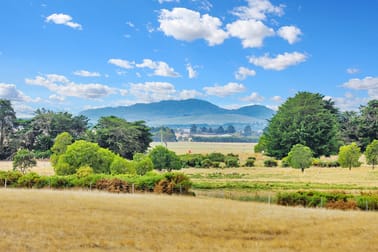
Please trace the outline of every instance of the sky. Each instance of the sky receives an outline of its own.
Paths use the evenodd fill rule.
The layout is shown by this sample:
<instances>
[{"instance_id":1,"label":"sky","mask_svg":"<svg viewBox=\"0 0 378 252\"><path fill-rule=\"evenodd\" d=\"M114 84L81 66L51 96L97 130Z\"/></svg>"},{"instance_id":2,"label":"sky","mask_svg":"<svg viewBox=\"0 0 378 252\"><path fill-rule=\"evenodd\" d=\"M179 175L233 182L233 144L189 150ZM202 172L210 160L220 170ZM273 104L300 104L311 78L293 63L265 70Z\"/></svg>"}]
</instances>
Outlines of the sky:
<instances>
[{"instance_id":1,"label":"sky","mask_svg":"<svg viewBox=\"0 0 378 252\"><path fill-rule=\"evenodd\" d=\"M372 99L378 99L378 0L316 1L298 0L81 0L0 0L0 99L10 99L18 117L31 117L36 109L40 108L77 114L86 109L113 106L124 106L140 103L196 98L206 100L224 108L236 108L247 105L260 104L276 109L288 98L301 91L315 92L332 99L340 110L355 110Z\"/></svg>"}]
</instances>

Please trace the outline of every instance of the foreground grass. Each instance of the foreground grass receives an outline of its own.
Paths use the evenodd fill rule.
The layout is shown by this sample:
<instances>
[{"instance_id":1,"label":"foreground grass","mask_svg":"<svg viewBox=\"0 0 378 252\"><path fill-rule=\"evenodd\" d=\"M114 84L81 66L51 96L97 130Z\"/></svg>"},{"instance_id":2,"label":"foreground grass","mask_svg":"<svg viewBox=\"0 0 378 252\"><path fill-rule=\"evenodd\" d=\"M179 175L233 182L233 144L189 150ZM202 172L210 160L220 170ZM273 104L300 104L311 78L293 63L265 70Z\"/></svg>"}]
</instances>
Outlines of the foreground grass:
<instances>
[{"instance_id":1,"label":"foreground grass","mask_svg":"<svg viewBox=\"0 0 378 252\"><path fill-rule=\"evenodd\" d=\"M259 251L374 251L378 240L378 213L348 212L314 209L290 208L272 205L231 201L218 199L146 195L123 195L89 192L0 189L0 196L2 203L0 207L0 251L104 251Z\"/></svg>"}]
</instances>

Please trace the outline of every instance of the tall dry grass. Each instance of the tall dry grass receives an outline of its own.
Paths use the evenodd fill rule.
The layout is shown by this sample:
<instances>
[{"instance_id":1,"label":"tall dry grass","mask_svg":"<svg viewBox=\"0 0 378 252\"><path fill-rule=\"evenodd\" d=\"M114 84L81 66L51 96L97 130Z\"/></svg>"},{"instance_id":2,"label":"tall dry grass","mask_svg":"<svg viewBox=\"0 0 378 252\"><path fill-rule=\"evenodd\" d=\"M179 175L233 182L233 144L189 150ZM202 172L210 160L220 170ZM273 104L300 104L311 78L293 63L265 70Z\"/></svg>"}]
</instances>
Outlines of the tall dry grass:
<instances>
[{"instance_id":1,"label":"tall dry grass","mask_svg":"<svg viewBox=\"0 0 378 252\"><path fill-rule=\"evenodd\" d=\"M378 213L366 212L347 212L318 209L289 208L272 205L230 201L219 199L146 195L120 195L90 192L35 190L21 190L1 189L0 194L0 251L376 251L378 239Z\"/></svg>"}]
</instances>

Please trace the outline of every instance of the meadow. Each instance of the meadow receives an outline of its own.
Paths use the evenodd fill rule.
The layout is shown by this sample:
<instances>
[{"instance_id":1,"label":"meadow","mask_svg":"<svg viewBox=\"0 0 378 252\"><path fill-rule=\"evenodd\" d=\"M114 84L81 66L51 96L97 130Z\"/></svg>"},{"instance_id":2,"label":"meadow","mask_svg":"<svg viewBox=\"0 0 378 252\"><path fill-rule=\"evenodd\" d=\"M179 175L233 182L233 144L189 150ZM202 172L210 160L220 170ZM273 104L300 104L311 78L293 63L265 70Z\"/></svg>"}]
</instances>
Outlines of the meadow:
<instances>
[{"instance_id":1,"label":"meadow","mask_svg":"<svg viewBox=\"0 0 378 252\"><path fill-rule=\"evenodd\" d=\"M295 208L257 203L232 201L222 199L202 198L140 194L113 194L96 192L10 189L0 189L0 222L1 230L0 251L170 251L375 251L378 238L378 213L372 212Z\"/></svg>"},{"instance_id":2,"label":"meadow","mask_svg":"<svg viewBox=\"0 0 378 252\"><path fill-rule=\"evenodd\" d=\"M253 144L217 143L180 143L168 143L168 148L178 153L208 153L215 152L239 154L241 159L245 159L249 156L257 156L256 167L224 168L209 169L189 168L181 170L191 178L196 197L186 196L171 196L141 193L133 194L114 194L94 191L76 190L50 190L0 189L0 236L0 251L138 251L356 251L360 250L373 251L377 249L378 235L378 212L354 210L343 211L320 208L285 207L274 204L275 193L283 191L312 190L325 191L378 192L378 170L372 170L369 165L351 169L311 167L301 174L300 170L289 168L266 168L262 166L264 157L260 154L253 153ZM54 171L48 161L39 161L32 171L45 175L53 175ZM0 162L0 170L11 170L12 166L11 162ZM260 201L264 203L241 201Z\"/></svg>"}]
</instances>

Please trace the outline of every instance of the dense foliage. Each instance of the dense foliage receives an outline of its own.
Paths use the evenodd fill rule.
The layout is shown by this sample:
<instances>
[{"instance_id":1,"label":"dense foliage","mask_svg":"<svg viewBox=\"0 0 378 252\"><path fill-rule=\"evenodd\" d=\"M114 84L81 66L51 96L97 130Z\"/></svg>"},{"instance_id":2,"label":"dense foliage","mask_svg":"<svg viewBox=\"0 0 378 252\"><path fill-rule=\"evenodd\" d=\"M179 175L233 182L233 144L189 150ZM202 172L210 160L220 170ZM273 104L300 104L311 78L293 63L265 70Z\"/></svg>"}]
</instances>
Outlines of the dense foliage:
<instances>
[{"instance_id":1,"label":"dense foliage","mask_svg":"<svg viewBox=\"0 0 378 252\"><path fill-rule=\"evenodd\" d=\"M176 154L175 152L169 150L163 146L156 146L155 148L150 151L149 156L152 161L154 168L158 170L163 170L165 169L169 171L173 170L177 170L182 168L182 164L179 158Z\"/></svg>"},{"instance_id":2,"label":"dense foliage","mask_svg":"<svg viewBox=\"0 0 378 252\"><path fill-rule=\"evenodd\" d=\"M342 146L341 145L338 156L338 161L342 167L351 169L353 167L358 167L362 164L358 161L361 155L360 147L358 147L356 143L351 143L353 144Z\"/></svg>"},{"instance_id":3,"label":"dense foliage","mask_svg":"<svg viewBox=\"0 0 378 252\"><path fill-rule=\"evenodd\" d=\"M13 160L13 170L18 170L22 173L24 174L28 171L27 170L31 168L37 164L34 154L30 151L25 149L21 149L14 155Z\"/></svg>"},{"instance_id":4,"label":"dense foliage","mask_svg":"<svg viewBox=\"0 0 378 252\"><path fill-rule=\"evenodd\" d=\"M147 149L152 141L150 132L148 128L143 121L131 122L127 122L126 120L113 116L99 118L98 124L94 128L94 132L91 136L93 142L97 142L100 147L106 148L116 153L125 158L131 159L135 153L144 153Z\"/></svg>"},{"instance_id":5,"label":"dense foliage","mask_svg":"<svg viewBox=\"0 0 378 252\"><path fill-rule=\"evenodd\" d=\"M378 140L373 140L367 147L365 153L365 155L367 163L372 165L373 169L378 162Z\"/></svg>"},{"instance_id":6,"label":"dense foliage","mask_svg":"<svg viewBox=\"0 0 378 252\"><path fill-rule=\"evenodd\" d=\"M337 111L334 107L332 102L324 99L323 95L306 92L298 92L296 96L288 99L279 109L270 121L267 129L264 133L264 144L268 155L281 159L287 155L294 144L302 144L309 147L313 152L316 157L323 155L330 155L337 152L339 143L338 134L339 127L337 115Z\"/></svg>"}]
</instances>

